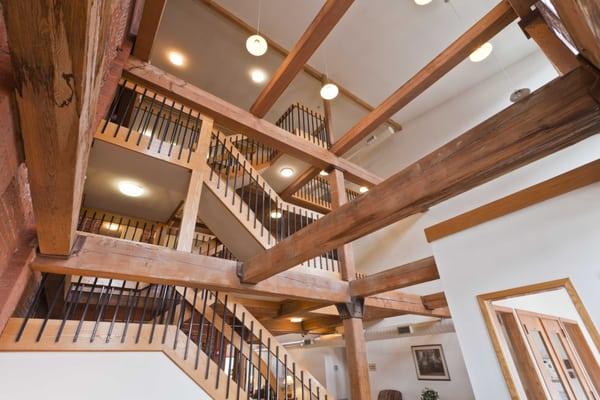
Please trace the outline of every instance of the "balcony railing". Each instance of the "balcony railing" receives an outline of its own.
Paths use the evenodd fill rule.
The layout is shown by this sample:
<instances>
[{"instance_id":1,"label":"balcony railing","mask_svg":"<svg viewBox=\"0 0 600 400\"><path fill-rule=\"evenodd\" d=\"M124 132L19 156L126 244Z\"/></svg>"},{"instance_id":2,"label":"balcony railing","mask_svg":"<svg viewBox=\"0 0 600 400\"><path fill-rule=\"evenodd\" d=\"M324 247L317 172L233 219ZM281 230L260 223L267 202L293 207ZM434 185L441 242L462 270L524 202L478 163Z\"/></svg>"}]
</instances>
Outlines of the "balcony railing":
<instances>
[{"instance_id":1,"label":"balcony railing","mask_svg":"<svg viewBox=\"0 0 600 400\"><path fill-rule=\"evenodd\" d=\"M330 135L328 131L328 125L325 117L301 104L297 103L290 106L282 116L277 120L276 125L321 147L330 148Z\"/></svg>"},{"instance_id":2,"label":"balcony railing","mask_svg":"<svg viewBox=\"0 0 600 400\"><path fill-rule=\"evenodd\" d=\"M328 180L322 177L318 176L309 181L296 192L292 196L292 201L303 206L320 211L325 213L331 211L332 207L331 200L331 190ZM350 189L346 189L347 199L349 203L361 195L361 194Z\"/></svg>"}]
</instances>

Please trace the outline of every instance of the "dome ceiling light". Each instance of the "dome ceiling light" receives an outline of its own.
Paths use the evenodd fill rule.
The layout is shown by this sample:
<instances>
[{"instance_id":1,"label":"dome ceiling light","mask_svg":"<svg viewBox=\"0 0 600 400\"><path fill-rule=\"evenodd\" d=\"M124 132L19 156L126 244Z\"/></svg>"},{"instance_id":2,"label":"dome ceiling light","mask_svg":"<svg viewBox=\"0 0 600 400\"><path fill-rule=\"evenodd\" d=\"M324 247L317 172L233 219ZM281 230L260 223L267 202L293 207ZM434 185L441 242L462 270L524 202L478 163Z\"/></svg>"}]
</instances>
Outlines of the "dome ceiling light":
<instances>
[{"instance_id":1,"label":"dome ceiling light","mask_svg":"<svg viewBox=\"0 0 600 400\"><path fill-rule=\"evenodd\" d=\"M284 177L290 177L294 175L294 171L293 169L289 167L285 167L280 170L280 174Z\"/></svg>"},{"instance_id":2,"label":"dome ceiling light","mask_svg":"<svg viewBox=\"0 0 600 400\"><path fill-rule=\"evenodd\" d=\"M332 100L336 98L339 93L339 88L333 83L327 83L321 88L320 93L321 97L326 100Z\"/></svg>"},{"instance_id":3,"label":"dome ceiling light","mask_svg":"<svg viewBox=\"0 0 600 400\"><path fill-rule=\"evenodd\" d=\"M139 197L144 194L145 190L143 187L136 183L128 181L121 181L118 185L119 191L123 194L130 197Z\"/></svg>"},{"instance_id":4,"label":"dome ceiling light","mask_svg":"<svg viewBox=\"0 0 600 400\"><path fill-rule=\"evenodd\" d=\"M265 38L259 34L260 30L261 3L261 0L258 1L257 22L257 30L256 34L249 36L246 41L246 48L249 53L254 56L261 56L265 54L268 48L267 42Z\"/></svg>"},{"instance_id":5,"label":"dome ceiling light","mask_svg":"<svg viewBox=\"0 0 600 400\"><path fill-rule=\"evenodd\" d=\"M475 63L480 62L484 60L492 53L493 47L491 43L490 42L486 42L481 46L471 53L469 56L470 61L474 62Z\"/></svg>"}]
</instances>

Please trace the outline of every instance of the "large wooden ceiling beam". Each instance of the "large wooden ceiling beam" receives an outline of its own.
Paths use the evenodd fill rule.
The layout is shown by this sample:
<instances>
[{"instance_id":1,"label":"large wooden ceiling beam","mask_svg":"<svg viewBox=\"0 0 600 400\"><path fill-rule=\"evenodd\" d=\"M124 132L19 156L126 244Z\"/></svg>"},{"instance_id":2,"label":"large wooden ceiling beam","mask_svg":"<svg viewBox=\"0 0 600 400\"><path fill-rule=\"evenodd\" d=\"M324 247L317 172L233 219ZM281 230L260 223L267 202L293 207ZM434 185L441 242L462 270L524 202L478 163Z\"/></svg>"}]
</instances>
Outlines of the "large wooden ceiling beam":
<instances>
[{"instance_id":1,"label":"large wooden ceiling beam","mask_svg":"<svg viewBox=\"0 0 600 400\"><path fill-rule=\"evenodd\" d=\"M249 34L255 34L257 28L247 23L225 8L220 5L214 0L202 0L205 5L236 26ZM359 106L370 112L374 107L350 91L341 84L328 78L328 81L337 85L341 94ZM284 57L287 57L290 52L263 32L261 32L261 36L263 36L269 45L269 49L272 49ZM304 71L313 78L321 82L326 74L307 64L303 64ZM386 122L396 131L402 130L402 126L396 121L390 119Z\"/></svg>"},{"instance_id":2,"label":"large wooden ceiling beam","mask_svg":"<svg viewBox=\"0 0 600 400\"><path fill-rule=\"evenodd\" d=\"M127 25L130 1L100 1L84 0L74 1L44 0L32 1L8 0L3 2L4 19L6 24L15 81L16 96L29 176L40 250L47 254L67 255L71 251L82 195L85 172L90 147L95 129L96 105L108 65L115 58Z\"/></svg>"},{"instance_id":3,"label":"large wooden ceiling beam","mask_svg":"<svg viewBox=\"0 0 600 400\"><path fill-rule=\"evenodd\" d=\"M144 61L149 61L151 56L153 45L159 29L160 24L167 0L145 0L137 33L133 55L138 58Z\"/></svg>"},{"instance_id":4,"label":"large wooden ceiling beam","mask_svg":"<svg viewBox=\"0 0 600 400\"><path fill-rule=\"evenodd\" d=\"M276 71L270 81L263 89L251 107L249 112L261 118L265 116L295 77L301 70L323 41L336 25L348 9L352 4L354 0L327 0L319 12L304 33Z\"/></svg>"},{"instance_id":5,"label":"large wooden ceiling beam","mask_svg":"<svg viewBox=\"0 0 600 400\"><path fill-rule=\"evenodd\" d=\"M301 300L320 301L327 303L333 303L349 301L349 291L347 282L330 279L315 275L291 272L264 281L257 285L249 285L240 283L237 273L237 262L178 251L141 243L89 234L79 233L74 254L67 259L37 255L30 266L37 271L71 275L83 275L139 281L149 283L177 285L191 287L199 287L228 292L234 292L263 295L282 296Z\"/></svg>"},{"instance_id":6,"label":"large wooden ceiling beam","mask_svg":"<svg viewBox=\"0 0 600 400\"><path fill-rule=\"evenodd\" d=\"M600 3L596 0L553 0L552 2L557 11L560 18L577 48L583 57L600 69Z\"/></svg>"},{"instance_id":7,"label":"large wooden ceiling beam","mask_svg":"<svg viewBox=\"0 0 600 400\"><path fill-rule=\"evenodd\" d=\"M267 145L311 164L321 169L334 167L344 171L348 180L361 184L372 185L379 183L382 179L360 167L346 160L335 155L329 151L312 143L221 99L152 65L142 61L134 57L130 57L124 71L126 76L145 85L151 89L168 96L213 118L216 123L227 127Z\"/></svg>"},{"instance_id":8,"label":"large wooden ceiling beam","mask_svg":"<svg viewBox=\"0 0 600 400\"><path fill-rule=\"evenodd\" d=\"M390 291L365 298L365 308L384 313L408 314L444 318L451 317L447 307L438 307L431 309L427 306L427 296L420 296L415 294L405 293L398 291ZM429 305L434 304L430 302Z\"/></svg>"},{"instance_id":9,"label":"large wooden ceiling beam","mask_svg":"<svg viewBox=\"0 0 600 400\"><path fill-rule=\"evenodd\" d=\"M350 292L351 296L359 296L364 297L426 282L439 279L439 275L435 261L433 257L429 257L400 266L392 268L373 274L361 279L355 280L350 282Z\"/></svg>"},{"instance_id":10,"label":"large wooden ceiling beam","mask_svg":"<svg viewBox=\"0 0 600 400\"><path fill-rule=\"evenodd\" d=\"M576 143L600 131L600 108L598 97L599 73L590 66L581 66L570 73L547 84L516 104L512 105L396 174L353 201L333 211L282 241L275 246L257 255L243 265L242 274L244 282L258 282L310 259L370 233L417 212L468 190L529 163Z\"/></svg>"},{"instance_id":11,"label":"large wooden ceiling beam","mask_svg":"<svg viewBox=\"0 0 600 400\"><path fill-rule=\"evenodd\" d=\"M331 146L331 151L338 155L344 154L389 118L426 90L467 57L473 51L493 37L518 17L508 2L503 0L487 14L402 86L387 98L370 113L363 118Z\"/></svg>"}]
</instances>

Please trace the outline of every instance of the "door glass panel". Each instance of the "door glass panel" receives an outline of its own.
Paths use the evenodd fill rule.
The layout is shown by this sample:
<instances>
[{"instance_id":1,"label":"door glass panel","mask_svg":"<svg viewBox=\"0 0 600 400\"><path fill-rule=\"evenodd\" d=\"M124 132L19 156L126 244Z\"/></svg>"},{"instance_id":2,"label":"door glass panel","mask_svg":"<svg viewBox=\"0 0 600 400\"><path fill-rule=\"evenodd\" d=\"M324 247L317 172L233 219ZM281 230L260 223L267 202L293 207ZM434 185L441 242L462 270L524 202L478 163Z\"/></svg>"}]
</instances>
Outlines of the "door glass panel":
<instances>
[{"instance_id":1,"label":"door glass panel","mask_svg":"<svg viewBox=\"0 0 600 400\"><path fill-rule=\"evenodd\" d=\"M564 347L558 332L553 332L550 336L552 343L552 345L556 351L559 358L562 363L568 379L571 386L575 395L577 400L586 400L588 399L574 367L573 362L569 357Z\"/></svg>"},{"instance_id":2,"label":"door glass panel","mask_svg":"<svg viewBox=\"0 0 600 400\"><path fill-rule=\"evenodd\" d=\"M569 398L561 381L555 364L552 359L540 332L534 329L530 334L532 341L540 355L542 364L541 368L545 369L550 380L547 384L553 387L552 388L551 392L557 393L559 397L557 400L568 400Z\"/></svg>"}]
</instances>

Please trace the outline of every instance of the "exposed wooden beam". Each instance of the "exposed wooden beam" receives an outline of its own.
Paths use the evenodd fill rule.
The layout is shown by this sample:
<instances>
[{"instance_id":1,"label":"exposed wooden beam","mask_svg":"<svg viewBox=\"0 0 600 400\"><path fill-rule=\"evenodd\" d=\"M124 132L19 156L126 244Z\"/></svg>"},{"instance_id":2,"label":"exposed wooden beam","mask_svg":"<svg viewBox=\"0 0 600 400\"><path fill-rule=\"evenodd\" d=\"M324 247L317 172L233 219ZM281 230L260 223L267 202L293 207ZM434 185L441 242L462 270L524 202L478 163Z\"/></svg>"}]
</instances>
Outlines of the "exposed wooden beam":
<instances>
[{"instance_id":1,"label":"exposed wooden beam","mask_svg":"<svg viewBox=\"0 0 600 400\"><path fill-rule=\"evenodd\" d=\"M95 128L96 105L108 65L116 56L127 26L129 1L62 1L56 0L34 1L6 0L3 5L15 81L16 96L29 175L40 250L44 253L66 255L71 251L81 200L88 155Z\"/></svg>"},{"instance_id":2,"label":"exposed wooden beam","mask_svg":"<svg viewBox=\"0 0 600 400\"><path fill-rule=\"evenodd\" d=\"M360 318L348 318L343 320L344 334L348 375L350 386L351 398L358 400L371 400L371 392L366 342L364 334L363 320Z\"/></svg>"},{"instance_id":3,"label":"exposed wooden beam","mask_svg":"<svg viewBox=\"0 0 600 400\"><path fill-rule=\"evenodd\" d=\"M244 282L257 282L340 246L479 185L598 133L600 129L600 106L597 99L599 75L592 67L582 66L568 74L552 81L519 102L507 108L391 177L362 196L330 213L244 263L242 274Z\"/></svg>"},{"instance_id":4,"label":"exposed wooden beam","mask_svg":"<svg viewBox=\"0 0 600 400\"><path fill-rule=\"evenodd\" d=\"M138 29L135 44L133 51L134 56L144 61L149 61L151 56L153 45L158 32L163 13L166 6L167 0L144 0L144 4Z\"/></svg>"},{"instance_id":5,"label":"exposed wooden beam","mask_svg":"<svg viewBox=\"0 0 600 400\"><path fill-rule=\"evenodd\" d=\"M600 3L596 0L553 0L552 2L558 13L561 20L582 56L590 62L600 69Z\"/></svg>"},{"instance_id":6,"label":"exposed wooden beam","mask_svg":"<svg viewBox=\"0 0 600 400\"><path fill-rule=\"evenodd\" d=\"M422 302L426 308L432 310L441 308L448 307L447 301L444 292L434 293L429 295L421 296Z\"/></svg>"},{"instance_id":7,"label":"exposed wooden beam","mask_svg":"<svg viewBox=\"0 0 600 400\"><path fill-rule=\"evenodd\" d=\"M402 86L392 94L348 131L331 147L331 151L338 155L344 154L389 118L426 90L467 57L474 50L493 37L518 17L508 2L503 0L487 14Z\"/></svg>"},{"instance_id":8,"label":"exposed wooden beam","mask_svg":"<svg viewBox=\"0 0 600 400\"><path fill-rule=\"evenodd\" d=\"M331 203L332 210L335 210L348 203L347 195L344 177L343 173L337 169L333 169L328 176L329 180ZM353 281L356 277L356 272L353 247L351 243L347 243L337 249L338 259L340 267L342 279L346 281Z\"/></svg>"},{"instance_id":9,"label":"exposed wooden beam","mask_svg":"<svg viewBox=\"0 0 600 400\"><path fill-rule=\"evenodd\" d=\"M600 181L600 159L555 177L532 186L444 221L425 229L425 233L428 243L500 217L588 185Z\"/></svg>"},{"instance_id":10,"label":"exposed wooden beam","mask_svg":"<svg viewBox=\"0 0 600 400\"><path fill-rule=\"evenodd\" d=\"M255 116L248 112L225 101L158 68L134 57L130 57L124 71L126 76L141 83L154 90L213 118L216 123L227 127L267 145L323 169L331 167L335 167L345 172L348 179L356 183L370 185L380 183L382 179L360 167L342 158L336 156L329 151Z\"/></svg>"},{"instance_id":11,"label":"exposed wooden beam","mask_svg":"<svg viewBox=\"0 0 600 400\"><path fill-rule=\"evenodd\" d=\"M255 285L241 284L237 275L237 262L228 260L182 252L151 245L89 234L79 233L74 254L67 259L37 255L31 264L32 268L39 271L69 275L85 275L139 281L149 283L177 285L191 287L200 287L227 292L280 296L302 300L321 301L328 303L343 302L349 300L348 284L342 281L325 278L320 276L295 272L290 272Z\"/></svg>"},{"instance_id":12,"label":"exposed wooden beam","mask_svg":"<svg viewBox=\"0 0 600 400\"><path fill-rule=\"evenodd\" d=\"M267 113L314 53L323 41L336 25L348 9L352 4L354 0L327 0L307 29L300 38L296 44L278 68L269 82L263 89L251 107L249 112L261 118L264 117Z\"/></svg>"},{"instance_id":13,"label":"exposed wooden beam","mask_svg":"<svg viewBox=\"0 0 600 400\"><path fill-rule=\"evenodd\" d=\"M350 283L350 292L352 296L359 296L364 297L426 282L439 279L439 275L435 261L433 257L423 259L400 266L388 269L368 276L362 279L355 280Z\"/></svg>"},{"instance_id":14,"label":"exposed wooden beam","mask_svg":"<svg viewBox=\"0 0 600 400\"><path fill-rule=\"evenodd\" d=\"M550 27L544 19L538 9L529 13L525 18L521 20L519 24L527 36L534 40L548 59L553 65L559 74L563 75L578 67L580 63L576 56L563 42Z\"/></svg>"},{"instance_id":15,"label":"exposed wooden beam","mask_svg":"<svg viewBox=\"0 0 600 400\"><path fill-rule=\"evenodd\" d=\"M365 308L370 308L376 310L381 310L389 312L395 312L403 314L408 314L444 318L450 318L449 310L445 307L430 309L426 306L422 297L418 295L408 293L404 293L400 291L390 291L365 298Z\"/></svg>"},{"instance_id":16,"label":"exposed wooden beam","mask_svg":"<svg viewBox=\"0 0 600 400\"><path fill-rule=\"evenodd\" d=\"M289 300L281 303L279 311L277 318L286 318L295 316L311 311L321 308L324 306L322 302L306 301L293 300Z\"/></svg>"},{"instance_id":17,"label":"exposed wooden beam","mask_svg":"<svg viewBox=\"0 0 600 400\"><path fill-rule=\"evenodd\" d=\"M204 4L248 34L255 34L257 28L247 23L223 7L213 0L202 0ZM329 82L335 83L338 87L341 94L359 106L370 112L374 107L350 91L338 82L328 79ZM263 32L260 34L265 38L269 45L269 47L284 57L287 57L290 52ZM319 81L323 80L325 74L305 63L303 67L305 72L313 78ZM386 122L396 131L402 130L402 126L396 121L390 119Z\"/></svg>"}]
</instances>

